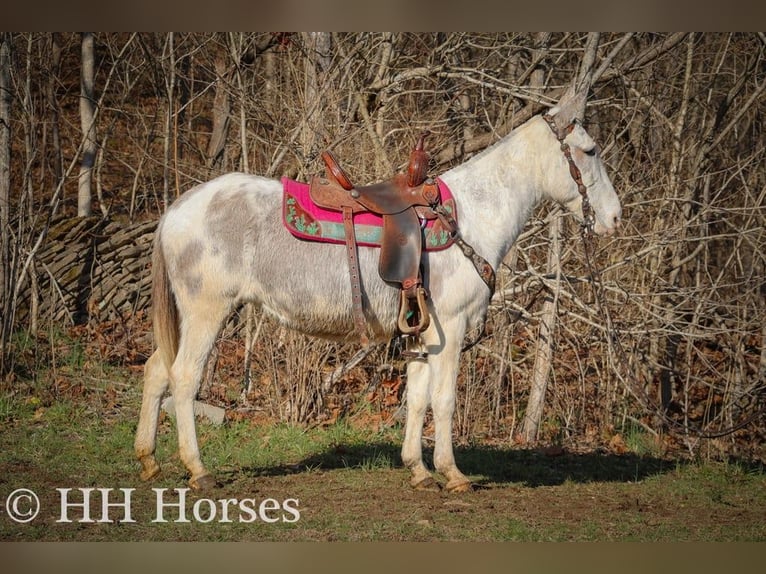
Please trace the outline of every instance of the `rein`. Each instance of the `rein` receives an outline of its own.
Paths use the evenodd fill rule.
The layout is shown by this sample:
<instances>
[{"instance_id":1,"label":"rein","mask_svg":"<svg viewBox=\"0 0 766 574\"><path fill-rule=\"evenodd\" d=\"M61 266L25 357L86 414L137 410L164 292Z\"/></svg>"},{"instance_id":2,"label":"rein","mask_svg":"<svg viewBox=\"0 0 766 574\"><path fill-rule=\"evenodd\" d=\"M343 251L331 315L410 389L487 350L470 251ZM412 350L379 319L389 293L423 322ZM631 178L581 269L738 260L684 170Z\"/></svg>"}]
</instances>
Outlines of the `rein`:
<instances>
[{"instance_id":1,"label":"rein","mask_svg":"<svg viewBox=\"0 0 766 574\"><path fill-rule=\"evenodd\" d=\"M569 165L570 174L575 183L582 198L583 221L582 226L586 232L592 231L595 223L595 215L587 194L587 189L582 179L581 171L572 158L570 145L564 141L566 137L574 128L576 123L572 123L561 133L558 129L552 116L547 113L542 116L559 142L562 151Z\"/></svg>"},{"instance_id":2,"label":"rein","mask_svg":"<svg viewBox=\"0 0 766 574\"><path fill-rule=\"evenodd\" d=\"M587 194L587 188L582 180L582 173L572 158L570 146L564 140L577 124L572 122L561 134L558 129L552 116L544 113L543 118L553 132L569 165L570 174L575 183L582 198L583 221L581 225L581 233L587 269L591 279L591 286L598 311L603 315L606 324L607 342L610 352L615 355L624 373L632 373L626 353L620 341L608 306L603 293L603 284L599 270L593 263L592 256L591 232L595 223L595 215ZM757 412L746 419L720 431L708 432L701 428L692 428L676 421L667 415L664 409L651 398L634 375L624 376L618 371L617 374L627 389L645 410L652 412L670 429L681 431L687 435L691 434L699 438L719 438L733 433L747 426L763 415Z\"/></svg>"}]
</instances>

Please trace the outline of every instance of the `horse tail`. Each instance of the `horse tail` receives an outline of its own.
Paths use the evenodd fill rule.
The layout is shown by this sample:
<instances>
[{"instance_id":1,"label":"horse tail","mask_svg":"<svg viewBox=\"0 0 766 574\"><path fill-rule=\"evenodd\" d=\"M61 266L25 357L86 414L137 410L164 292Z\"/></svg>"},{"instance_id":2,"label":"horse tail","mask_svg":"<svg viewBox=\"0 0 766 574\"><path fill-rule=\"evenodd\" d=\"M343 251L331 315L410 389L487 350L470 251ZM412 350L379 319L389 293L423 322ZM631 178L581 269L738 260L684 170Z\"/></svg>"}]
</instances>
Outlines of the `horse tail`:
<instances>
[{"instance_id":1,"label":"horse tail","mask_svg":"<svg viewBox=\"0 0 766 574\"><path fill-rule=\"evenodd\" d=\"M156 233L152 258L152 315L155 344L159 350L166 366L169 370L177 355L179 338L179 314L174 293L168 276L166 263L161 242L160 225Z\"/></svg>"}]
</instances>

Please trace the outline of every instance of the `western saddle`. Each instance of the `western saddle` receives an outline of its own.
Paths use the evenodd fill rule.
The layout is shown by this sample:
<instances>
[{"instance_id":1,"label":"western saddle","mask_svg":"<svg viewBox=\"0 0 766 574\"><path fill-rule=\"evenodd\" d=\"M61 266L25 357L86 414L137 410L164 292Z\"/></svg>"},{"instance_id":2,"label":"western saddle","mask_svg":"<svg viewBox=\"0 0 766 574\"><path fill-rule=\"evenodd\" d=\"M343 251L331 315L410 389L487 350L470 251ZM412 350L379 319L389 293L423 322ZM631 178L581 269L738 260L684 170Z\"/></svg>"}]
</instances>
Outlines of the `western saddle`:
<instances>
[{"instance_id":1,"label":"western saddle","mask_svg":"<svg viewBox=\"0 0 766 574\"><path fill-rule=\"evenodd\" d=\"M424 141L429 132L423 132L411 153L407 172L395 175L390 180L362 187L355 187L331 151L321 153L326 169L325 175L316 175L311 179L310 194L313 201L322 208L342 212L347 256L350 276L355 327L364 346L369 344L367 332L358 259L358 252L353 219L356 213L371 212L383 217L383 236L378 268L380 276L384 281L401 285L397 327L402 334L416 336L423 332L431 323L426 301L429 295L423 284L421 269L421 256L423 245L421 222L439 217L444 221L443 210L439 210L440 194L437 182L426 175L429 158L424 149Z\"/></svg>"}]
</instances>

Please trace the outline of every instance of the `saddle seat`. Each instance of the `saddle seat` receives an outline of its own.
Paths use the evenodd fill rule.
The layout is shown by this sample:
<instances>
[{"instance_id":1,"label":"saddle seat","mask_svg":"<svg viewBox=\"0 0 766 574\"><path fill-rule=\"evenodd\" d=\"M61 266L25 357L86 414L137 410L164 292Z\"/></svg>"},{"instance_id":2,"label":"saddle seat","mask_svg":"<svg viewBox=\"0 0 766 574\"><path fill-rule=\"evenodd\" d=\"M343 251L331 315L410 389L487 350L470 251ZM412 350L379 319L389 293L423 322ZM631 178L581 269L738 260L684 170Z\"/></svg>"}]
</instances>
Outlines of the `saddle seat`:
<instances>
[{"instance_id":1,"label":"saddle seat","mask_svg":"<svg viewBox=\"0 0 766 574\"><path fill-rule=\"evenodd\" d=\"M428 294L423 284L420 266L423 243L421 222L439 217L433 209L440 201L439 186L433 179L424 177L428 159L423 149L424 132L412 152L407 173L394 175L390 180L356 188L331 151L325 151L322 155L326 169L325 175L315 175L310 182L310 194L313 201L322 208L342 212L350 274L355 323L363 344L368 343L362 298L357 249L353 218L356 213L370 212L383 217L383 231L378 268L379 274L384 281L400 284L401 292L397 327L404 335L418 335L431 324L426 302Z\"/></svg>"},{"instance_id":2,"label":"saddle seat","mask_svg":"<svg viewBox=\"0 0 766 574\"><path fill-rule=\"evenodd\" d=\"M409 186L409 177L404 174L397 174L389 180L361 187L354 186L345 174L332 153L328 151L322 153L328 172L326 177L314 176L312 183L312 198L320 205L328 209L341 210L345 207L349 207L355 212L367 211L381 215L395 215L413 207L418 208L418 214L424 217L436 217L429 208L439 200L438 186L432 180L428 182L422 181L413 186Z\"/></svg>"}]
</instances>

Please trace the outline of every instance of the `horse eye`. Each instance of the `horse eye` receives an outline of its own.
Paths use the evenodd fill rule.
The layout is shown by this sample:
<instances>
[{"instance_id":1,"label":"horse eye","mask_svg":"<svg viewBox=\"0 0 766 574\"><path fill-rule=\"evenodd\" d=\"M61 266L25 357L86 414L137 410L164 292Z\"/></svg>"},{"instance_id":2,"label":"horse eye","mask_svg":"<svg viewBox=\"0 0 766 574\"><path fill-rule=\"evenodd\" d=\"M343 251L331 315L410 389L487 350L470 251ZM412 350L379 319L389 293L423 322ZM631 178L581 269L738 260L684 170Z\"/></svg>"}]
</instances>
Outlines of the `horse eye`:
<instances>
[{"instance_id":1,"label":"horse eye","mask_svg":"<svg viewBox=\"0 0 766 574\"><path fill-rule=\"evenodd\" d=\"M595 146L589 149L585 150L584 149L584 153L589 156L595 156L597 151L597 147Z\"/></svg>"}]
</instances>

